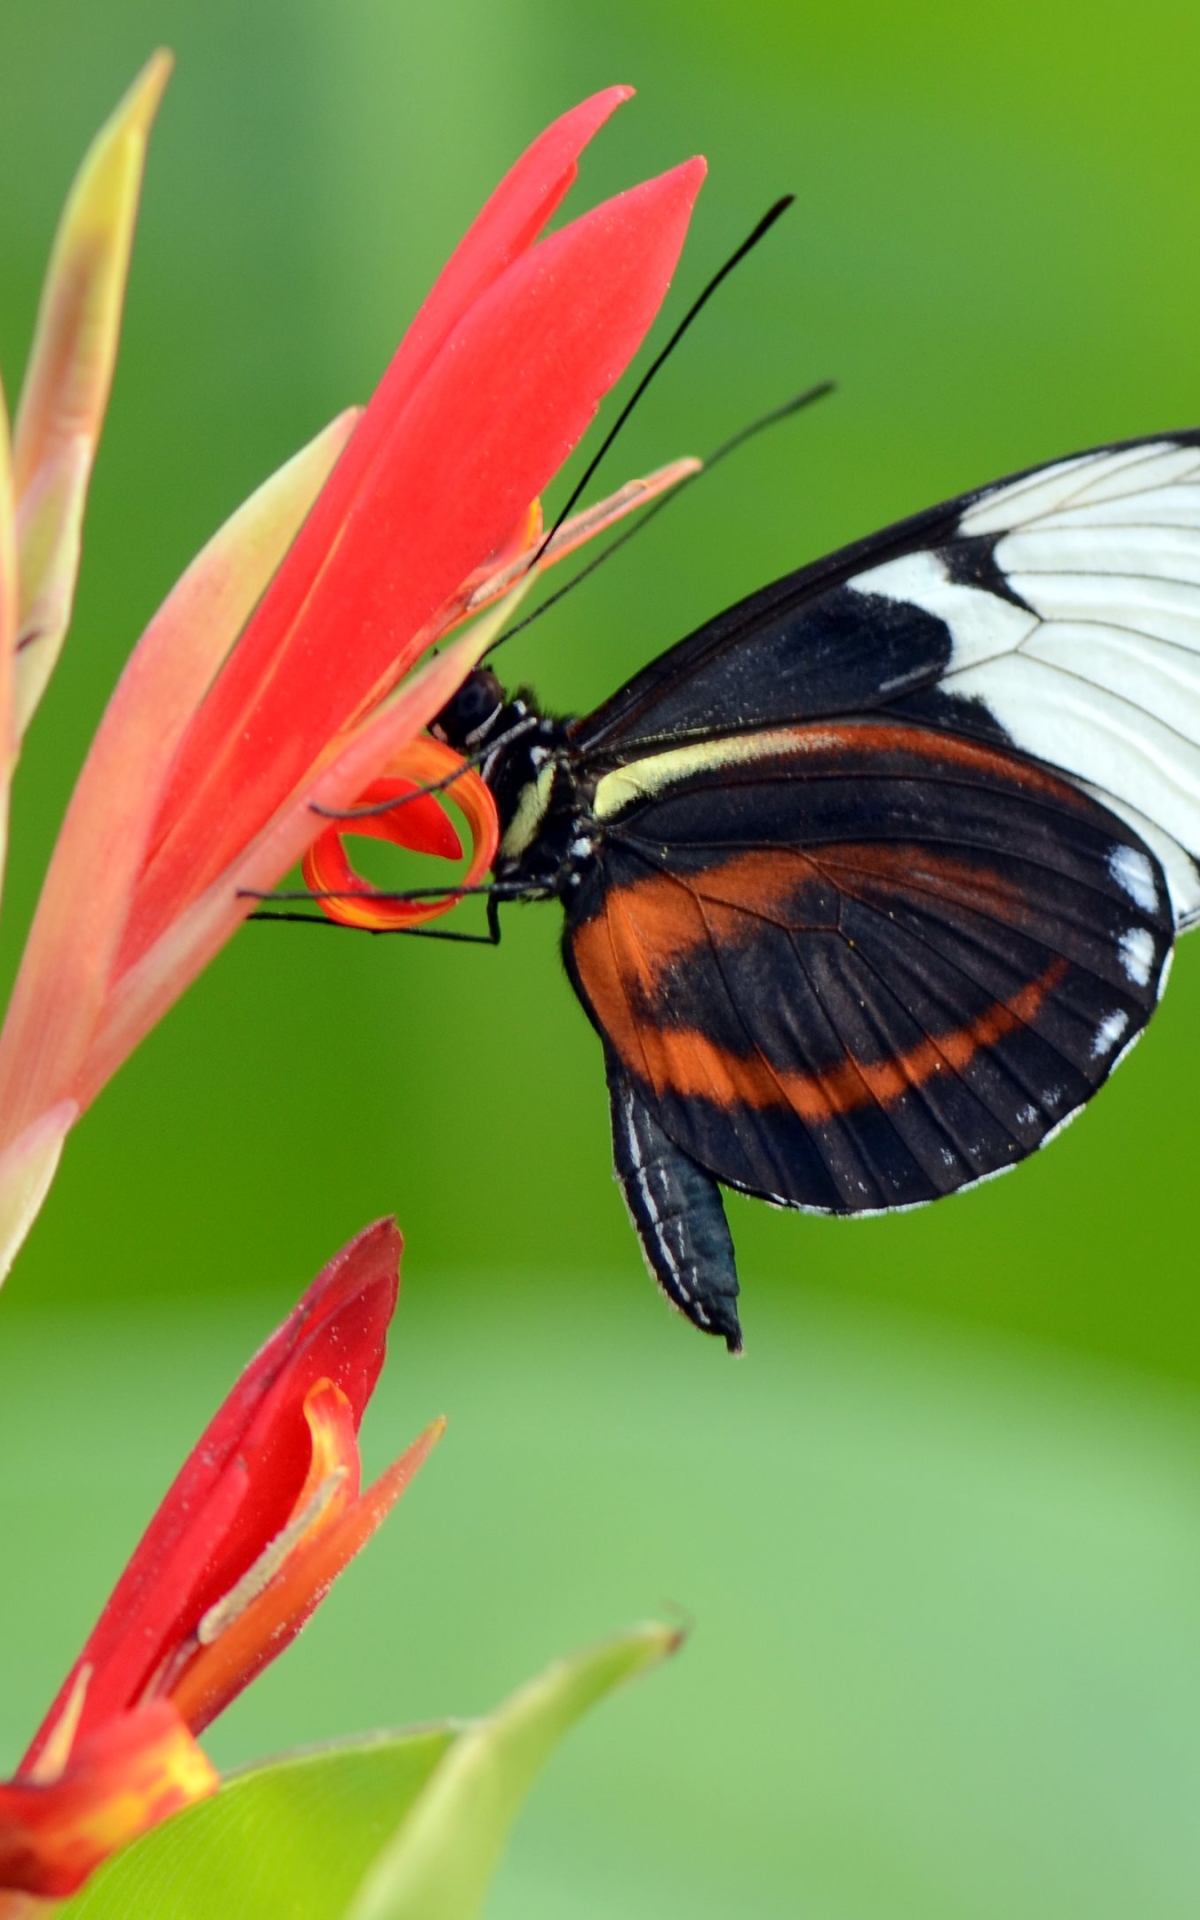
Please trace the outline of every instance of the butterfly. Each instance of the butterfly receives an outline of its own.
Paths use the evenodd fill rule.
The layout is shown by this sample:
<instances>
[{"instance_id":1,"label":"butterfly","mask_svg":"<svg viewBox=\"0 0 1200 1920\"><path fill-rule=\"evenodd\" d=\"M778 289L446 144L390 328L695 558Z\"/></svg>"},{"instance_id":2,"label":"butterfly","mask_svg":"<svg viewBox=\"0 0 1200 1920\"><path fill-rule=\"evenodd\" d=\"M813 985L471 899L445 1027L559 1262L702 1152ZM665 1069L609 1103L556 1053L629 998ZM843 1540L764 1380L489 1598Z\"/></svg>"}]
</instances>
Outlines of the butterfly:
<instances>
[{"instance_id":1,"label":"butterfly","mask_svg":"<svg viewBox=\"0 0 1200 1920\"><path fill-rule=\"evenodd\" d=\"M568 721L542 714L528 693L509 698L491 668L477 668L432 729L479 764L503 825L492 898L561 900L566 971L604 1049L617 1176L653 1278L695 1325L740 1349L737 1271L721 1186L789 1208L848 1215L919 1206L1006 1171L1053 1137L1095 1093L1140 1035L1163 992L1176 934L1200 920L1200 430L1108 446L1011 477L928 510L786 576L730 608L654 660L594 712Z\"/></svg>"}]
</instances>

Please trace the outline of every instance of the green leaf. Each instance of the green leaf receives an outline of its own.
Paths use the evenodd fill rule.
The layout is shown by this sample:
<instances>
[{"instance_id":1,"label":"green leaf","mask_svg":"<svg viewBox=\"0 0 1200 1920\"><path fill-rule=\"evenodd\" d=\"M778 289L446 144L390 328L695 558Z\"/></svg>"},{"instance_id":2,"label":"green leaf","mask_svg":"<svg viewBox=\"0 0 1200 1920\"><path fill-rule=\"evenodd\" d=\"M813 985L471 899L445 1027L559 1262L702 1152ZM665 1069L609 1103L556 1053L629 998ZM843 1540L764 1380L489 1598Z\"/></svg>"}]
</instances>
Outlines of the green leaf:
<instances>
[{"instance_id":1,"label":"green leaf","mask_svg":"<svg viewBox=\"0 0 1200 1920\"><path fill-rule=\"evenodd\" d=\"M379 1857L347 1911L346 1920L471 1920L479 1911L512 1824L540 1768L564 1733L596 1702L616 1686L674 1651L681 1637L676 1630L650 1623L557 1663L512 1696L491 1717L463 1732L404 1816L392 1842Z\"/></svg>"},{"instance_id":2,"label":"green leaf","mask_svg":"<svg viewBox=\"0 0 1200 1920\"><path fill-rule=\"evenodd\" d=\"M107 1863L81 1892L59 1910L61 1920L150 1920L167 1915L172 1920L263 1920L468 1920L478 1913L513 1821L545 1759L572 1724L611 1689L673 1652L681 1637L675 1629L650 1623L556 1663L480 1723L448 1723L292 1756L232 1777L215 1796L168 1821Z\"/></svg>"},{"instance_id":3,"label":"green leaf","mask_svg":"<svg viewBox=\"0 0 1200 1920\"><path fill-rule=\"evenodd\" d=\"M162 1825L107 1863L81 1892L59 1910L63 1920L146 1920L168 1914L175 1920L264 1920L265 1915L293 1920L328 1920L343 1913L367 1869L459 1734L459 1728L445 1725L399 1735L386 1735L292 1757L232 1777L215 1796Z\"/></svg>"}]
</instances>

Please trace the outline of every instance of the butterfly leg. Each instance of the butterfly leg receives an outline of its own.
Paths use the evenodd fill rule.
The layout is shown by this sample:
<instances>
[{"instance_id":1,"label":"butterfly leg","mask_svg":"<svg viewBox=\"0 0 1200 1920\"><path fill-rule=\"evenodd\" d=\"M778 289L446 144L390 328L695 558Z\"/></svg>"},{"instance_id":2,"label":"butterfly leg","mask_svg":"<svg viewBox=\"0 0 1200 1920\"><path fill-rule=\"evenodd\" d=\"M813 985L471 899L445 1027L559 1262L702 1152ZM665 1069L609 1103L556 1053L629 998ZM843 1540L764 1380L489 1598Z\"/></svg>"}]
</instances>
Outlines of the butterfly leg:
<instances>
[{"instance_id":1,"label":"butterfly leg","mask_svg":"<svg viewBox=\"0 0 1200 1920\"><path fill-rule=\"evenodd\" d=\"M733 1246L717 1181L671 1141L636 1088L615 1061L608 1060L615 1171L652 1276L669 1299L701 1330L724 1338L730 1351L741 1351L742 1339L736 1303L738 1283Z\"/></svg>"}]
</instances>

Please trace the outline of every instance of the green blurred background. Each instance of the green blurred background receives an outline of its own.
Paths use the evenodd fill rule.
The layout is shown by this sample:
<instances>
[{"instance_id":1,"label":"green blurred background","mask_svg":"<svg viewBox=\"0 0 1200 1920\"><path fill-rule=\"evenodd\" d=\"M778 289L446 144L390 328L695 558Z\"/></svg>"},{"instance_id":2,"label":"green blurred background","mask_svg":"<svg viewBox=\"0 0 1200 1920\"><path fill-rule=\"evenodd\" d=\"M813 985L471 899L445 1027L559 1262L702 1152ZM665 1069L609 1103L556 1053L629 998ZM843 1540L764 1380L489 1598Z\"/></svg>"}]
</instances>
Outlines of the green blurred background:
<instances>
[{"instance_id":1,"label":"green blurred background","mask_svg":"<svg viewBox=\"0 0 1200 1920\"><path fill-rule=\"evenodd\" d=\"M553 1652L667 1605L696 1622L684 1656L573 1738L527 1814L490 1906L496 1920L747 1914L823 1920L1195 1915L1200 1864L1200 1301L1194 1268L1200 952L1185 944L1162 1015L1114 1085L1061 1141L1012 1178L918 1215L854 1224L798 1219L733 1200L749 1354L737 1365L665 1312L645 1278L610 1175L601 1061L557 961L554 911L511 912L500 952L248 928L125 1069L72 1139L52 1197L0 1305L0 1767L14 1763L164 1484L226 1383L318 1265L370 1216L396 1210L409 1243L394 1356L366 1441L376 1463L443 1407L451 1433L396 1519L291 1654L212 1734L221 1763L359 1728L483 1708ZM711 446L803 383L834 374L840 394L724 467L506 658L552 705L577 710L723 603L827 548L973 483L1095 443L1199 419L1200 12L1181 0L806 5L613 0L593 10L540 1L6 0L0 19L0 362L15 393L57 208L84 144L156 43L180 57L154 139L112 410L98 466L74 633L21 768L1 961L9 975L73 775L126 650L189 556L252 486L349 399L365 397L446 251L511 158L556 111L614 79L641 90L587 156L575 207L700 149L713 167L664 325L779 191L798 206L715 304L638 413L606 480Z\"/></svg>"}]
</instances>

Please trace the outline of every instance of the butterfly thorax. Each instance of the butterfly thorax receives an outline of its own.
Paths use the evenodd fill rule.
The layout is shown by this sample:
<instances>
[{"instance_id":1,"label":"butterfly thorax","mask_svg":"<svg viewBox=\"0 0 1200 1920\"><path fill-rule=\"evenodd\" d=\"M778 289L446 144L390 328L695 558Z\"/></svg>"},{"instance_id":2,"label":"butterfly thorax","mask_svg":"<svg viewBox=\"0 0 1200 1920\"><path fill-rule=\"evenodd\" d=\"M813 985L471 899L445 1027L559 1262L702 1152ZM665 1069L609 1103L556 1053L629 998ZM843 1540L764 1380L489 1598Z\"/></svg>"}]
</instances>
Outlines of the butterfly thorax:
<instances>
[{"instance_id":1,"label":"butterfly thorax","mask_svg":"<svg viewBox=\"0 0 1200 1920\"><path fill-rule=\"evenodd\" d=\"M594 847L587 830L587 811L567 746L567 721L542 713L528 690L507 697L497 677L487 668L476 669L430 729L458 751L473 757L496 802L502 836L494 871L497 881L535 897L566 895Z\"/></svg>"}]
</instances>

